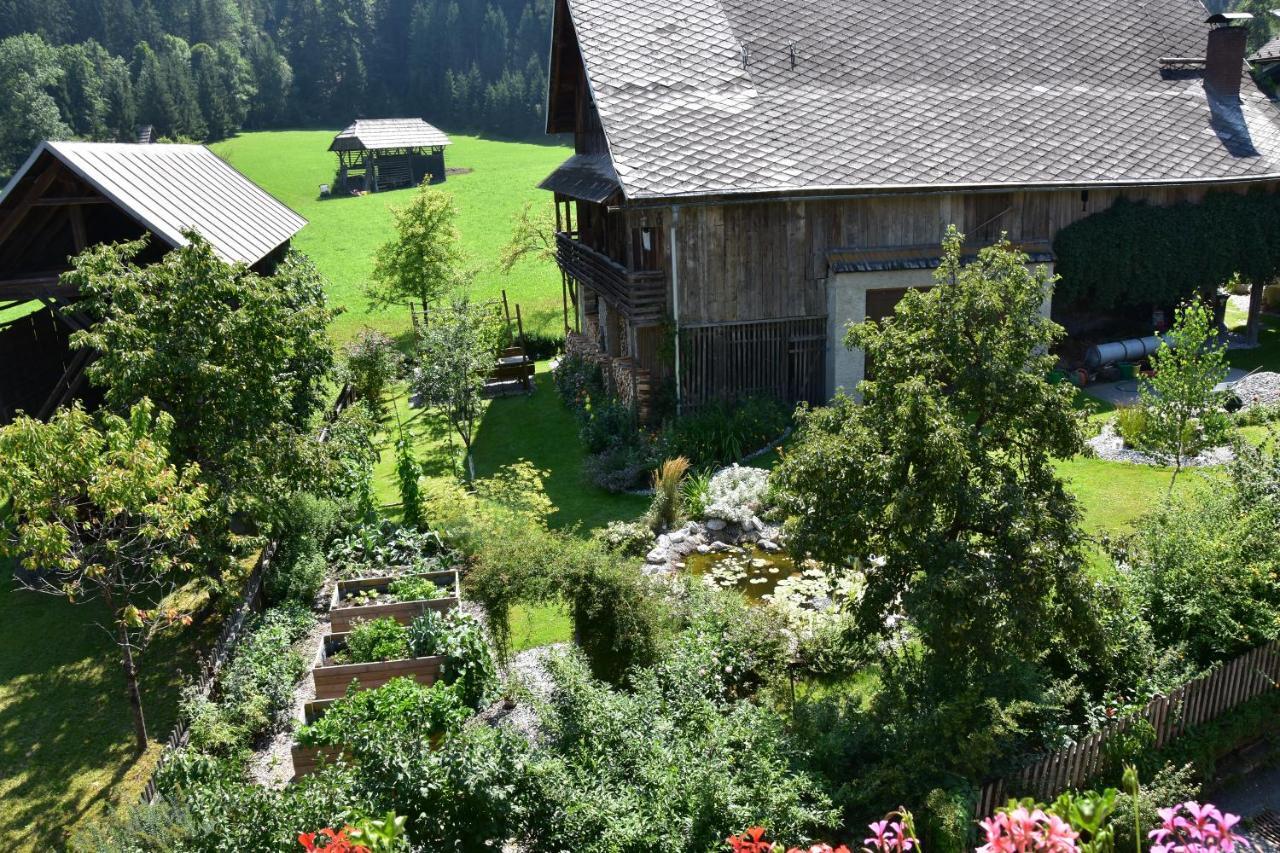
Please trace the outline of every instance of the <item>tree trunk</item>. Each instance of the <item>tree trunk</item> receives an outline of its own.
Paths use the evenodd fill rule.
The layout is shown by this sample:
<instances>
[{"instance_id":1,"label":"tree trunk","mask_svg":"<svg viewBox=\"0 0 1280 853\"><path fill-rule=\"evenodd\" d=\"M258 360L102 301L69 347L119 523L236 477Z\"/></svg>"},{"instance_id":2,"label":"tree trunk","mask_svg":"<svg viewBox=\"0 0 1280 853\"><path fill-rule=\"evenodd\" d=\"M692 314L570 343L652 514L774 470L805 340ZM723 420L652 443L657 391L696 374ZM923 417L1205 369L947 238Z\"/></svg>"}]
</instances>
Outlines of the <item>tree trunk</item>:
<instances>
[{"instance_id":1,"label":"tree trunk","mask_svg":"<svg viewBox=\"0 0 1280 853\"><path fill-rule=\"evenodd\" d=\"M136 666L134 661L132 647L126 626L122 622L120 629L120 639L122 651L122 658L129 700L133 718L137 751L140 753L146 750L149 742L146 725Z\"/></svg>"},{"instance_id":2,"label":"tree trunk","mask_svg":"<svg viewBox=\"0 0 1280 853\"><path fill-rule=\"evenodd\" d=\"M1255 345L1259 342L1260 322L1260 317L1263 300L1264 285L1260 283L1252 283L1250 289L1250 294L1248 316L1246 331L1246 340L1251 344Z\"/></svg>"}]
</instances>

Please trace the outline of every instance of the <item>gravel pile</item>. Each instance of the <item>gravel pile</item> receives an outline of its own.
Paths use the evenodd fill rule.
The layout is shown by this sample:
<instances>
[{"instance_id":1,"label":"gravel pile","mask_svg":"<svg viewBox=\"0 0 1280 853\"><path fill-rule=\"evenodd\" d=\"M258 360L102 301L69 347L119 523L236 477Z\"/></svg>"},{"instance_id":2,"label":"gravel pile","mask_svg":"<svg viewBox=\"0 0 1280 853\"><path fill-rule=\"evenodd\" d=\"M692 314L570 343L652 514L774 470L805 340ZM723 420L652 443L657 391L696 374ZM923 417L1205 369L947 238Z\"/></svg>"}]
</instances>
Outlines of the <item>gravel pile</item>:
<instances>
[{"instance_id":1,"label":"gravel pile","mask_svg":"<svg viewBox=\"0 0 1280 853\"><path fill-rule=\"evenodd\" d=\"M1256 372L1241 379L1232 386L1232 391L1242 401L1244 410L1259 405L1268 405L1280 403L1280 373L1272 372Z\"/></svg>"},{"instance_id":2,"label":"gravel pile","mask_svg":"<svg viewBox=\"0 0 1280 853\"><path fill-rule=\"evenodd\" d=\"M1113 424L1107 423L1099 435L1085 442L1100 459L1144 465L1161 466L1166 464L1140 451L1126 447L1122 438L1116 431ZM1234 454L1229 445L1206 450L1197 456L1183 460L1183 467L1202 467L1226 464L1234 459Z\"/></svg>"},{"instance_id":3,"label":"gravel pile","mask_svg":"<svg viewBox=\"0 0 1280 853\"><path fill-rule=\"evenodd\" d=\"M553 691L553 684L546 666L547 659L568 649L568 644L560 643L527 650L516 655L510 660L505 675L509 682L514 682L525 695L518 697L514 707L509 707L505 700L500 700L477 715L477 721L495 726L500 725L512 727L531 742L539 740L542 733L535 705L549 700Z\"/></svg>"}]
</instances>

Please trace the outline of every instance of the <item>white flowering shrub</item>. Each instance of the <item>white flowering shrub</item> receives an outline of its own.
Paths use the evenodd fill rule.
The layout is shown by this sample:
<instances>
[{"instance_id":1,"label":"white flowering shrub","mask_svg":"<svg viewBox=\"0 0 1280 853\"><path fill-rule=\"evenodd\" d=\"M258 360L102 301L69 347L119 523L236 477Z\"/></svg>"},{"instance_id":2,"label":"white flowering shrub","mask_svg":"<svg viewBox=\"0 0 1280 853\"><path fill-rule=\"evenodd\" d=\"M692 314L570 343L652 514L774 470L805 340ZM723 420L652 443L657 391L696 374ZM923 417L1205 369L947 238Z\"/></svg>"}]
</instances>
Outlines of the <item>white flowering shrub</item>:
<instances>
[{"instance_id":1,"label":"white flowering shrub","mask_svg":"<svg viewBox=\"0 0 1280 853\"><path fill-rule=\"evenodd\" d=\"M763 506L767 488L768 472L760 468L744 467L735 464L716 473L707 485L705 516L741 525L752 518Z\"/></svg>"}]
</instances>

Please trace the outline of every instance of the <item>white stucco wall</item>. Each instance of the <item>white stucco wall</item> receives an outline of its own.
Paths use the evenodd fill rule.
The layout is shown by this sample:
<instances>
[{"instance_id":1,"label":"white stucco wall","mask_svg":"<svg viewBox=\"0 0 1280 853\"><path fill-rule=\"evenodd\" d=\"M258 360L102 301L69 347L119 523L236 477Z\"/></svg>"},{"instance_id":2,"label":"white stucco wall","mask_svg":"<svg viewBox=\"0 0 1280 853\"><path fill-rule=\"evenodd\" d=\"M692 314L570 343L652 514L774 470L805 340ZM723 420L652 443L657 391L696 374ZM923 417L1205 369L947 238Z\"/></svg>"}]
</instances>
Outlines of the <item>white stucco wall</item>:
<instances>
[{"instance_id":1,"label":"white stucco wall","mask_svg":"<svg viewBox=\"0 0 1280 853\"><path fill-rule=\"evenodd\" d=\"M847 324L862 322L866 317L868 291L932 286L935 270L929 269L835 274L828 280L827 359L827 396L833 396L839 388L852 395L864 376L865 358L862 350L845 348L844 341ZM1051 309L1051 297L1047 296L1041 308L1042 315L1049 316ZM1051 263L1046 265L1051 275L1053 270Z\"/></svg>"}]
</instances>

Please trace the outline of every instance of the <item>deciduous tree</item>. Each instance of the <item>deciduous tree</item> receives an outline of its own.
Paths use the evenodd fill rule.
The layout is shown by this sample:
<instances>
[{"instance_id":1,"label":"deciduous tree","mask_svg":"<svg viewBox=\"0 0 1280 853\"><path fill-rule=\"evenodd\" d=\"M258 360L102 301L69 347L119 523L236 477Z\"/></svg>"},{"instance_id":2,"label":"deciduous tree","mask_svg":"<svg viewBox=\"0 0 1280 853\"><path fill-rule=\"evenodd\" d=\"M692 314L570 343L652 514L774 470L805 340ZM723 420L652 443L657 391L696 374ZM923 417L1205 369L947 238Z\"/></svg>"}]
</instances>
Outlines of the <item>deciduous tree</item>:
<instances>
[{"instance_id":1,"label":"deciduous tree","mask_svg":"<svg viewBox=\"0 0 1280 853\"><path fill-rule=\"evenodd\" d=\"M60 410L47 424L23 415L0 431L0 499L7 500L7 511L0 513L0 549L19 559L26 572L20 575L28 587L79 602L100 598L111 613L110 631L119 644L138 751L146 748L148 739L135 655L160 628L185 618L163 601L189 567L187 557L195 551L194 525L203 513L207 494L196 465L175 466L167 448L174 420L143 398L124 416L105 414L100 425L79 407Z\"/></svg>"},{"instance_id":2,"label":"deciduous tree","mask_svg":"<svg viewBox=\"0 0 1280 853\"><path fill-rule=\"evenodd\" d=\"M1073 410L1070 389L1044 381L1055 359L1046 352L1063 331L1040 312L1054 280L1006 242L983 250L974 263L962 264L962 235L950 230L932 290L908 292L891 318L850 326L846 343L863 350L874 367L874 378L860 384L863 404L841 396L832 405L799 414L798 441L775 474L782 506L791 519L796 548L835 565L862 562L867 582L858 617L864 634L875 636L893 614L903 610L922 640L934 672L979 682L1010 660L1035 660L1073 617L1083 617L1079 512L1054 470L1054 459L1070 458L1082 449L1081 423Z\"/></svg>"},{"instance_id":3,"label":"deciduous tree","mask_svg":"<svg viewBox=\"0 0 1280 853\"><path fill-rule=\"evenodd\" d=\"M378 250L368 294L373 304L381 306L415 301L427 311L429 305L466 283L465 256L460 246L460 238L455 222L457 212L452 195L431 187L425 178L409 204L394 211L396 235Z\"/></svg>"}]
</instances>

